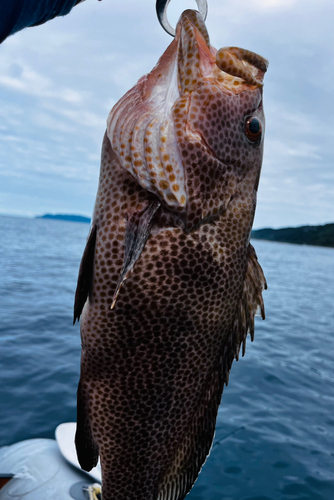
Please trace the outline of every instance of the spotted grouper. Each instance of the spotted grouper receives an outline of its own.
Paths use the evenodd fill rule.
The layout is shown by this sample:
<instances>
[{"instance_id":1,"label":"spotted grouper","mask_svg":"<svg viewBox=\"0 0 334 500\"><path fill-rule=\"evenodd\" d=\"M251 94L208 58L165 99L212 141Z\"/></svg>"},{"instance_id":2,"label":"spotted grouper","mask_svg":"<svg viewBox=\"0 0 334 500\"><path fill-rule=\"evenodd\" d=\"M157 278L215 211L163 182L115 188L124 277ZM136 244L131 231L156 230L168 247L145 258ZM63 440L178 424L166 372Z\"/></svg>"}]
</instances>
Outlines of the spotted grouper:
<instances>
[{"instance_id":1,"label":"spotted grouper","mask_svg":"<svg viewBox=\"0 0 334 500\"><path fill-rule=\"evenodd\" d=\"M82 349L81 376L78 391L76 444L79 461L83 469L89 471L101 459L103 500L182 500L191 488L211 448L218 408L233 361L244 348L247 332L253 339L255 313L259 309L264 319L262 291L267 285L250 240L263 153L264 119L262 102L263 78L268 62L250 51L234 47L217 50L211 46L204 22L197 11L187 10L181 15L174 39L151 72L143 78L111 109L103 142L99 185L90 233L80 267L73 318L81 320Z\"/></svg>"}]
</instances>

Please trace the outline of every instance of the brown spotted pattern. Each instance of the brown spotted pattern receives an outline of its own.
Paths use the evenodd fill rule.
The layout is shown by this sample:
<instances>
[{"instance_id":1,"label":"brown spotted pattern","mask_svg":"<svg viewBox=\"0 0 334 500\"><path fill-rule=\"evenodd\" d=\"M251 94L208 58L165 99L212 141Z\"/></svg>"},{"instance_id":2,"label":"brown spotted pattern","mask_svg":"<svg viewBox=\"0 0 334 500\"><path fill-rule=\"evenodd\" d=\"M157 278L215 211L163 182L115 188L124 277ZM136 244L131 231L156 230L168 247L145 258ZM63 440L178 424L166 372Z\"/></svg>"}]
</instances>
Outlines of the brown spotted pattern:
<instances>
[{"instance_id":1,"label":"brown spotted pattern","mask_svg":"<svg viewBox=\"0 0 334 500\"><path fill-rule=\"evenodd\" d=\"M263 121L262 88L241 84L236 92L231 92L212 73L205 75L191 87L185 83L170 109L173 125L167 136L178 156L178 167L183 173L183 185L170 191L186 197L181 206L170 205L157 189L152 189L149 176L144 180L124 164L117 145L121 144L127 118L122 115L122 102L114 108L103 143L100 178L93 218L93 236L88 241L88 247L93 245L96 233L95 253L86 249L77 290L85 290L89 297L83 308L81 322L82 348L81 375L78 393L78 422L76 440L79 462L87 470L95 465L98 453L101 459L103 500L182 500L192 486L211 447L219 401L232 364L249 332L253 337L255 312L259 307L264 318L262 295L265 279L249 240L256 204L256 193L262 161L263 140L251 145L244 135L244 121L251 114ZM129 221L134 215L143 213L157 197L162 203L155 213L149 238L131 273L123 284L113 309L111 305L124 262L124 241ZM177 37L183 37L182 53L186 60L186 41L188 36L191 60L200 62L195 53L204 54L203 69L214 57L201 23L196 15L186 10L177 29ZM148 86L139 83L130 93L134 108L154 93L153 79ZM177 38L170 51L165 53L167 61L174 57L178 42ZM93 275L87 260L92 253L94 257ZM170 68L161 58L159 68ZM81 311L75 308L77 318Z\"/></svg>"},{"instance_id":2,"label":"brown spotted pattern","mask_svg":"<svg viewBox=\"0 0 334 500\"><path fill-rule=\"evenodd\" d=\"M178 43L178 58L177 62L178 68L178 88L181 95L191 92L198 85L202 82L203 75L206 71L211 73L214 65L214 61L213 56L210 51L210 43L208 34L204 23L201 17L197 15L195 11L188 10L183 13L181 20L178 24L176 32L176 39Z\"/></svg>"},{"instance_id":3,"label":"brown spotted pattern","mask_svg":"<svg viewBox=\"0 0 334 500\"><path fill-rule=\"evenodd\" d=\"M245 119L250 116L256 116L264 123L263 113L261 103L262 95L260 90L229 95L209 82L204 82L198 89L191 94L191 98L185 97L178 100L173 110L178 133L177 139L185 172L188 203L186 207L187 213L186 229L190 230L202 223L225 211L229 203L236 193L241 182L249 177L250 182L249 187L255 183L254 177L260 173L254 170L254 162L261 161L262 149L260 145L252 146L243 132Z\"/></svg>"}]
</instances>

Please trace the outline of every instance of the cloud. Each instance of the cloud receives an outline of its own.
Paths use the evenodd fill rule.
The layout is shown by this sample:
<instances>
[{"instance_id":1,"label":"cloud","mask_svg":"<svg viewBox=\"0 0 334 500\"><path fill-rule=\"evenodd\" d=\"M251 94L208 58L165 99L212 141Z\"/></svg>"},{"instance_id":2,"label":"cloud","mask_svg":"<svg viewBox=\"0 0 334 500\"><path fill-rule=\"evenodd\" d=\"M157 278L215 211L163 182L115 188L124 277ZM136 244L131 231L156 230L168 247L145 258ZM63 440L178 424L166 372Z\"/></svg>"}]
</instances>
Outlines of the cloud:
<instances>
[{"instance_id":1,"label":"cloud","mask_svg":"<svg viewBox=\"0 0 334 500\"><path fill-rule=\"evenodd\" d=\"M296 4L301 3L301 1L299 0L253 0L252 5L252 7L258 10L274 10L272 9L279 10L285 10L294 8Z\"/></svg>"},{"instance_id":2,"label":"cloud","mask_svg":"<svg viewBox=\"0 0 334 500\"><path fill-rule=\"evenodd\" d=\"M62 108L62 109L58 110L59 114L69 119L78 125L90 128L102 127L106 127L106 121L105 117L100 116L90 111L82 109L78 110L74 110Z\"/></svg>"},{"instance_id":3,"label":"cloud","mask_svg":"<svg viewBox=\"0 0 334 500\"><path fill-rule=\"evenodd\" d=\"M74 133L76 132L76 128L73 126L69 126L64 120L60 120L53 117L50 113L42 112L38 112L32 116L32 122L39 127L46 129L56 130L62 132L63 134Z\"/></svg>"},{"instance_id":4,"label":"cloud","mask_svg":"<svg viewBox=\"0 0 334 500\"><path fill-rule=\"evenodd\" d=\"M312 158L315 159L320 160L323 158L317 152L319 151L319 147L315 145L304 142L291 142L290 147L286 148L286 154L292 156L303 158L308 158L308 159Z\"/></svg>"},{"instance_id":5,"label":"cloud","mask_svg":"<svg viewBox=\"0 0 334 500\"><path fill-rule=\"evenodd\" d=\"M59 88L52 80L41 73L36 71L26 63L17 61L13 65L8 58L2 58L0 61L0 85L14 91L22 92L28 95L34 96L40 98L51 98L64 101L68 103L82 103L85 98L84 93L78 91L70 88L62 87Z\"/></svg>"},{"instance_id":6,"label":"cloud","mask_svg":"<svg viewBox=\"0 0 334 500\"><path fill-rule=\"evenodd\" d=\"M145 73L151 70L172 39L162 31L156 18L154 0L128 0L124 2L109 0L102 2L87 1L75 8L70 15L35 28L28 29L10 38L1 46L0 63L0 163L1 189L12 193L5 198L8 212L18 204L18 193L26 192L22 206L28 213L47 211L47 202L54 211L66 207L74 212L91 213L99 169L101 144L107 117L112 106ZM333 0L264 0L224 2L220 0L210 0L207 24L212 42L215 46L238 45L269 57L270 63L264 86L264 105L267 119L263 170L260 184L257 220L259 225L278 226L302 223L328 221L334 212L333 137L332 117L333 113L332 84L334 73L334 38L332 24L334 5ZM175 23L182 9L191 7L188 0L171 1L168 12L171 23Z\"/></svg>"}]
</instances>

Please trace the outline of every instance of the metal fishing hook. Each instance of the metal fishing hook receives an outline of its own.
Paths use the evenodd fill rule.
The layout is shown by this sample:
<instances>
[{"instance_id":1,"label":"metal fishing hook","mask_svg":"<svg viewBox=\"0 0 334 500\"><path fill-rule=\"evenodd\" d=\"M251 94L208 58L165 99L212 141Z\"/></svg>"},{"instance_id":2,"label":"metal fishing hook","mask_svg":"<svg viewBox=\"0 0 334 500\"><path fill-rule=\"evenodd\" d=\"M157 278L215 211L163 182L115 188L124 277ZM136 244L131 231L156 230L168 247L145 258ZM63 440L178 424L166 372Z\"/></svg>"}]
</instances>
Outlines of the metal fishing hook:
<instances>
[{"instance_id":1,"label":"metal fishing hook","mask_svg":"<svg viewBox=\"0 0 334 500\"><path fill-rule=\"evenodd\" d=\"M157 15L159 22L164 30L169 34L174 37L175 35L175 30L168 21L167 16L167 9L169 4L171 0L156 0L156 9ZM199 12L205 21L207 16L208 8L207 0L196 0Z\"/></svg>"}]
</instances>

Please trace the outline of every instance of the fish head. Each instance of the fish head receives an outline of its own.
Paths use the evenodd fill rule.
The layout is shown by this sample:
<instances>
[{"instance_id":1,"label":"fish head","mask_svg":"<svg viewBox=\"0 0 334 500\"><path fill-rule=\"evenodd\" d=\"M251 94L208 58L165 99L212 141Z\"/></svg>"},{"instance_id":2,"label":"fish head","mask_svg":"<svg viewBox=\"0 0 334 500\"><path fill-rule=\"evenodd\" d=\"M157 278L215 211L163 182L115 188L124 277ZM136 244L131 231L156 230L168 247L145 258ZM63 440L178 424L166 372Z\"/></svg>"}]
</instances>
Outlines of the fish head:
<instances>
[{"instance_id":1,"label":"fish head","mask_svg":"<svg viewBox=\"0 0 334 500\"><path fill-rule=\"evenodd\" d=\"M262 162L265 124L262 100L264 75L267 69L268 63L265 59L252 52L235 47L228 47L217 50L211 46L206 28L199 14L194 11L185 11L180 18L176 33L178 44L178 87L180 95L172 108L178 146L182 161L187 193L186 222L188 231L227 211L231 203L234 211L239 207L242 212L250 212L254 217L256 194Z\"/></svg>"},{"instance_id":2,"label":"fish head","mask_svg":"<svg viewBox=\"0 0 334 500\"><path fill-rule=\"evenodd\" d=\"M178 217L184 230L188 232L226 212L234 199L233 210L236 210L236 198L242 200L242 210L254 214L256 193L262 163L264 130L265 126L262 102L262 80L268 64L265 59L252 52L234 47L229 47L218 50L211 46L207 29L199 12L187 10L182 13L176 29L176 36L151 73L140 79L136 86L127 93L112 110L108 119L107 134L122 166L134 176L142 187L157 196L164 206Z\"/></svg>"}]
</instances>

